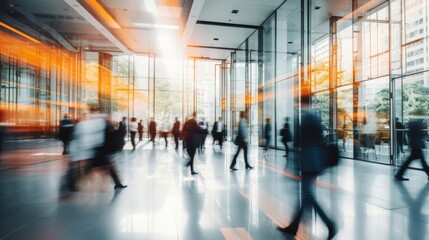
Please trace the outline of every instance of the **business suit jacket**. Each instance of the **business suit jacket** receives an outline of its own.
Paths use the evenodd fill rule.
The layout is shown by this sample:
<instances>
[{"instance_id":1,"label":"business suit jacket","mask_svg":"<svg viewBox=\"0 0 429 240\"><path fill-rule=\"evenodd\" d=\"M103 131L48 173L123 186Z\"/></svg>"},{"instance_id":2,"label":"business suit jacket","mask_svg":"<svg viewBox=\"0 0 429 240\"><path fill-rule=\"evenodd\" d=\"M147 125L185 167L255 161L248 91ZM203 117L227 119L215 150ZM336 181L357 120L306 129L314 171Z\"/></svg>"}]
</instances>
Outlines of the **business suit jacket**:
<instances>
[{"instance_id":1,"label":"business suit jacket","mask_svg":"<svg viewBox=\"0 0 429 240\"><path fill-rule=\"evenodd\" d=\"M200 142L201 136L204 132L197 123L195 119L191 119L184 123L183 130L186 134L186 146L189 148L196 148L199 146Z\"/></svg>"},{"instance_id":2,"label":"business suit jacket","mask_svg":"<svg viewBox=\"0 0 429 240\"><path fill-rule=\"evenodd\" d=\"M180 121L176 121L173 126L172 132L174 136L178 136L180 133Z\"/></svg>"},{"instance_id":3,"label":"business suit jacket","mask_svg":"<svg viewBox=\"0 0 429 240\"><path fill-rule=\"evenodd\" d=\"M151 135L155 135L156 133L156 122L154 121L150 121L149 125L149 129L147 130L149 130L149 134Z\"/></svg>"}]
</instances>

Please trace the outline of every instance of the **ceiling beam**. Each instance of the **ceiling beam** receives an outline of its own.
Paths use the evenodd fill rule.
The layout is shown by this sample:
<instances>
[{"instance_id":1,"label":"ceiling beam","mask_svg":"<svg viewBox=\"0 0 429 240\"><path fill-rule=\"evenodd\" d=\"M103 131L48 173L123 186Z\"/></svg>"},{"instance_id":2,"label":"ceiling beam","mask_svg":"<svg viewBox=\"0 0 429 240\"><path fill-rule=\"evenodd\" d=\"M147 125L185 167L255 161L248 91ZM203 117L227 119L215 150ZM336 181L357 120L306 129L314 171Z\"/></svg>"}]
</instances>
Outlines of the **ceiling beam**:
<instances>
[{"instance_id":1,"label":"ceiling beam","mask_svg":"<svg viewBox=\"0 0 429 240\"><path fill-rule=\"evenodd\" d=\"M29 20L47 32L57 41L66 49L73 52L77 52L77 49L73 47L69 41L67 40L55 30L51 27L48 25L44 23L39 21L34 15L24 10L23 8L14 6L15 7L13 8L17 10Z\"/></svg>"},{"instance_id":2,"label":"ceiling beam","mask_svg":"<svg viewBox=\"0 0 429 240\"><path fill-rule=\"evenodd\" d=\"M213 46L209 46L195 45L194 45L187 45L187 47L194 48L203 48L210 49L225 50L234 51L238 49L234 48L220 47Z\"/></svg>"},{"instance_id":3,"label":"ceiling beam","mask_svg":"<svg viewBox=\"0 0 429 240\"><path fill-rule=\"evenodd\" d=\"M229 23L219 22L205 21L199 20L198 19L197 24L206 25L216 26L225 27L243 28L250 29L258 29L261 27L252 25L239 24Z\"/></svg>"},{"instance_id":4,"label":"ceiling beam","mask_svg":"<svg viewBox=\"0 0 429 240\"><path fill-rule=\"evenodd\" d=\"M190 11L188 17L183 33L182 38L182 42L184 46L187 45L191 37L200 14L204 5L205 0L193 0L192 6Z\"/></svg>"},{"instance_id":5,"label":"ceiling beam","mask_svg":"<svg viewBox=\"0 0 429 240\"><path fill-rule=\"evenodd\" d=\"M101 33L108 39L125 54L132 54L132 52L117 38L101 23L89 12L82 6L78 0L63 0L69 5L84 18Z\"/></svg>"}]
</instances>

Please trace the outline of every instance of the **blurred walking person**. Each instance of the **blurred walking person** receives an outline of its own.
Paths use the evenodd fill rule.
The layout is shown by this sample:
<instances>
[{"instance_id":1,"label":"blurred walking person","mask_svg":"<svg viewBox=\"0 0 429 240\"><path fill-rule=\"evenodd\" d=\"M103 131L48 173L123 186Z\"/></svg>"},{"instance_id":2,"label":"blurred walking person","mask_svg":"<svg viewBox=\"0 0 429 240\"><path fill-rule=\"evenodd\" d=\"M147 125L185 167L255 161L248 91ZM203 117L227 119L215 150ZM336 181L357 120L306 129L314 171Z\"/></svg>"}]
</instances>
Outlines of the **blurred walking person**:
<instances>
[{"instance_id":1,"label":"blurred walking person","mask_svg":"<svg viewBox=\"0 0 429 240\"><path fill-rule=\"evenodd\" d=\"M288 157L289 151L289 149L288 142L292 141L292 137L290 129L289 121L289 117L287 117L286 116L284 125L280 132L280 134L282 138L282 143L284 144L285 148L285 153L284 157Z\"/></svg>"},{"instance_id":2,"label":"blurred walking person","mask_svg":"<svg viewBox=\"0 0 429 240\"><path fill-rule=\"evenodd\" d=\"M139 135L139 141L142 141L143 135L143 127L142 120L140 120L137 127L138 137Z\"/></svg>"},{"instance_id":3,"label":"blurred walking person","mask_svg":"<svg viewBox=\"0 0 429 240\"><path fill-rule=\"evenodd\" d=\"M409 121L408 128L409 146L411 150L410 156L408 158L401 167L399 171L396 174L394 179L399 180L406 181L410 179L404 177L403 175L409 165L413 160L420 159L422 165L425 172L428 176L429 181L429 167L425 160L424 155L422 149L425 148L425 139L426 133L422 130L426 128L424 125L424 118L414 118Z\"/></svg>"},{"instance_id":4,"label":"blurred walking person","mask_svg":"<svg viewBox=\"0 0 429 240\"><path fill-rule=\"evenodd\" d=\"M136 146L135 141L135 137L138 129L138 125L136 121L136 118L134 117L132 118L131 119L131 120L129 124L129 128L131 143L133 147L133 149L134 151Z\"/></svg>"},{"instance_id":5,"label":"blurred walking person","mask_svg":"<svg viewBox=\"0 0 429 240\"><path fill-rule=\"evenodd\" d=\"M188 154L190 158L189 162L185 165L190 167L191 173L192 175L197 174L198 174L194 169L194 159L196 151L200 144L200 139L203 132L203 131L197 123L196 118L198 113L194 112L192 116L192 118L185 122L184 127L183 125L183 130L185 133L186 149Z\"/></svg>"},{"instance_id":6,"label":"blurred walking person","mask_svg":"<svg viewBox=\"0 0 429 240\"><path fill-rule=\"evenodd\" d=\"M154 146L155 144L155 139L157 130L156 121L155 123L154 118L151 118L150 122L149 123L148 130L150 137L150 141L151 141Z\"/></svg>"},{"instance_id":7,"label":"blurred walking person","mask_svg":"<svg viewBox=\"0 0 429 240\"><path fill-rule=\"evenodd\" d=\"M180 128L180 122L176 116L175 121L173 125L172 132L172 133L174 137L175 147L175 149L178 149L179 145Z\"/></svg>"},{"instance_id":8,"label":"blurred walking person","mask_svg":"<svg viewBox=\"0 0 429 240\"><path fill-rule=\"evenodd\" d=\"M225 134L225 125L222 120L222 117L219 117L218 121L215 122L213 126L212 132L213 140L213 144L217 141L221 149L222 149L223 142Z\"/></svg>"},{"instance_id":9,"label":"blurred walking person","mask_svg":"<svg viewBox=\"0 0 429 240\"><path fill-rule=\"evenodd\" d=\"M170 130L170 125L168 121L168 119L164 120L161 126L161 134L165 141L165 147L169 146L168 145L168 138L167 140Z\"/></svg>"},{"instance_id":10,"label":"blurred walking person","mask_svg":"<svg viewBox=\"0 0 429 240\"><path fill-rule=\"evenodd\" d=\"M265 152L268 151L269 147L270 147L271 137L272 128L271 124L271 120L270 118L266 118L266 121L264 129L265 146L264 149Z\"/></svg>"},{"instance_id":11,"label":"blurred walking person","mask_svg":"<svg viewBox=\"0 0 429 240\"><path fill-rule=\"evenodd\" d=\"M199 125L202 131L200 139L200 143L199 148L201 152L204 148L205 150L205 141L207 137L208 133L208 123L204 121L206 120L203 117L202 119L199 123Z\"/></svg>"},{"instance_id":12,"label":"blurred walking person","mask_svg":"<svg viewBox=\"0 0 429 240\"><path fill-rule=\"evenodd\" d=\"M108 168L110 174L115 184L115 189L120 188L124 188L127 186L122 184L119 178L115 167L111 161L108 155L111 152L115 151L119 148L115 145L120 142L116 138L120 138L122 135L118 129L116 134L113 135L114 127L110 122L106 120L104 116L99 114L91 114L86 117L86 120L78 122L74 130L72 136L72 140L70 144L69 168L67 176L67 180L66 187L71 191L78 191L77 183L81 176L81 165L86 165L84 174L86 174L95 167L104 167ZM96 111L96 109L92 109L91 111Z\"/></svg>"},{"instance_id":13,"label":"blurred walking person","mask_svg":"<svg viewBox=\"0 0 429 240\"><path fill-rule=\"evenodd\" d=\"M64 114L64 118L60 121L59 136L60 139L63 143L63 150L62 154L68 154L69 150L69 145L74 126L72 121L69 118L67 114Z\"/></svg>"},{"instance_id":14,"label":"blurred walking person","mask_svg":"<svg viewBox=\"0 0 429 240\"><path fill-rule=\"evenodd\" d=\"M118 131L120 139L119 140L119 148L122 149L125 144L125 138L127 131L127 125L126 120L128 119L124 116L120 122L119 123Z\"/></svg>"},{"instance_id":15,"label":"blurred walking person","mask_svg":"<svg viewBox=\"0 0 429 240\"><path fill-rule=\"evenodd\" d=\"M303 97L301 102L302 110L301 133L301 170L302 187L301 194L301 203L300 208L296 210L292 221L289 226L283 228L279 226L278 230L292 235L296 235L302 215L308 210L314 209L321 219L326 225L328 229L328 239L332 239L336 234L336 228L334 222L330 220L316 200L314 193L314 183L317 178L326 167L326 160L327 156L326 151L326 143L323 136L323 130L320 119L316 115L309 107L310 99L309 97Z\"/></svg>"},{"instance_id":16,"label":"blurred walking person","mask_svg":"<svg viewBox=\"0 0 429 240\"><path fill-rule=\"evenodd\" d=\"M254 168L248 163L248 158L247 154L248 150L248 130L247 117L246 113L242 111L241 113L240 111L240 120L238 126L238 131L237 136L234 142L238 147L236 152L230 165L230 170L232 171L236 171L239 169L235 168L237 158L242 148L243 150L244 155L245 167L246 169L250 169Z\"/></svg>"},{"instance_id":17,"label":"blurred walking person","mask_svg":"<svg viewBox=\"0 0 429 240\"><path fill-rule=\"evenodd\" d=\"M396 137L397 141L397 155L398 157L400 153L404 153L403 147L404 143L404 130L406 129L404 125L400 122L398 117L396 117L395 120Z\"/></svg>"}]
</instances>

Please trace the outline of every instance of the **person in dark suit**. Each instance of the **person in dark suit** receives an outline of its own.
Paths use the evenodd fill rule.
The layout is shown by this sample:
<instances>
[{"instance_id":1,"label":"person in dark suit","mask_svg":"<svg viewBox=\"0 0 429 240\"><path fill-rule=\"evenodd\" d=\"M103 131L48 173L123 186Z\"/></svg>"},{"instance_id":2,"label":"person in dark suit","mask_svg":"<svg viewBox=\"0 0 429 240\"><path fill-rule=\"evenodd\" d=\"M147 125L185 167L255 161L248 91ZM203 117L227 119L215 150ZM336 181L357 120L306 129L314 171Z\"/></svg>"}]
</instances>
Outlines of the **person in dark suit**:
<instances>
[{"instance_id":1,"label":"person in dark suit","mask_svg":"<svg viewBox=\"0 0 429 240\"><path fill-rule=\"evenodd\" d=\"M185 122L184 127L183 125L183 130L185 133L186 149L190 159L186 166L189 166L191 170L191 175L198 174L198 173L194 171L194 165L193 167L195 152L196 154L196 149L199 147L201 140L200 141L201 136L204 132L197 123L196 120L197 113L195 111L192 118Z\"/></svg>"},{"instance_id":2,"label":"person in dark suit","mask_svg":"<svg viewBox=\"0 0 429 240\"><path fill-rule=\"evenodd\" d=\"M151 120L149 123L148 129L150 137L150 140L154 146L155 144L155 140L157 129L156 123L152 117Z\"/></svg>"},{"instance_id":3,"label":"person in dark suit","mask_svg":"<svg viewBox=\"0 0 429 240\"><path fill-rule=\"evenodd\" d=\"M320 118L309 108L310 98L309 96L303 96L301 103L302 109L301 132L301 155L300 162L302 183L301 198L302 202L299 209L297 209L290 225L284 228L279 226L277 228L278 230L292 235L296 235L302 215L307 210L314 209L321 219L326 225L328 229L328 239L332 239L336 234L337 230L336 230L334 222L329 219L317 202L314 193L314 183L317 178L325 168L324 164L326 156L325 152L326 146L323 135L323 129Z\"/></svg>"},{"instance_id":4,"label":"person in dark suit","mask_svg":"<svg viewBox=\"0 0 429 240\"><path fill-rule=\"evenodd\" d=\"M222 120L222 117L219 117L218 121L215 122L212 129L213 143L214 145L215 141L217 141L221 149L222 149L223 142L225 134L225 125Z\"/></svg>"},{"instance_id":5,"label":"person in dark suit","mask_svg":"<svg viewBox=\"0 0 429 240\"><path fill-rule=\"evenodd\" d=\"M186 134L182 126L181 137L183 141L182 142L182 147L184 151L187 147L186 148L186 143L185 139L186 141L186 136L185 136ZM184 123L185 123L189 120L187 116L184 121Z\"/></svg>"},{"instance_id":6,"label":"person in dark suit","mask_svg":"<svg viewBox=\"0 0 429 240\"><path fill-rule=\"evenodd\" d=\"M119 145L122 150L125 143L125 138L127 131L126 117L124 117L123 116L122 121L119 122L118 133L119 131Z\"/></svg>"},{"instance_id":7,"label":"person in dark suit","mask_svg":"<svg viewBox=\"0 0 429 240\"><path fill-rule=\"evenodd\" d=\"M178 149L179 145L180 126L180 120L179 122L177 117L176 116L175 121L172 129L172 133L174 137L175 147L175 149Z\"/></svg>"},{"instance_id":8,"label":"person in dark suit","mask_svg":"<svg viewBox=\"0 0 429 240\"><path fill-rule=\"evenodd\" d=\"M205 141L208 134L208 123L204 121L206 120L203 117L202 120L198 123L201 129L202 129L202 133L200 137L200 142L199 149L201 152L204 148L205 150Z\"/></svg>"},{"instance_id":9,"label":"person in dark suit","mask_svg":"<svg viewBox=\"0 0 429 240\"><path fill-rule=\"evenodd\" d=\"M416 159L420 159L422 165L424 170L428 176L429 180L429 167L425 160L424 155L422 149L425 148L425 142L424 137L425 139L426 134L423 130L424 124L423 118L416 118L410 120L408 126L409 130L408 134L409 140L409 146L411 150L410 156L408 158L401 167L399 171L395 174L395 179L405 181L410 180L402 176L406 170L408 166L412 161Z\"/></svg>"},{"instance_id":10,"label":"person in dark suit","mask_svg":"<svg viewBox=\"0 0 429 240\"><path fill-rule=\"evenodd\" d=\"M288 142L292 141L292 139L289 122L289 117L287 117L286 116L285 121L283 128L281 130L280 134L282 138L282 143L284 144L285 148L285 153L284 157L288 157L289 151L289 149Z\"/></svg>"},{"instance_id":11,"label":"person in dark suit","mask_svg":"<svg viewBox=\"0 0 429 240\"><path fill-rule=\"evenodd\" d=\"M403 149L404 141L404 130L406 129L404 125L400 122L398 117L396 117L395 120L396 135L397 143L397 156L399 156L399 153L404 153Z\"/></svg>"},{"instance_id":12,"label":"person in dark suit","mask_svg":"<svg viewBox=\"0 0 429 240\"><path fill-rule=\"evenodd\" d=\"M266 118L266 123L264 128L264 132L265 144L264 151L268 151L268 150L270 146L271 136L272 128L271 124L271 120L270 118Z\"/></svg>"},{"instance_id":13,"label":"person in dark suit","mask_svg":"<svg viewBox=\"0 0 429 240\"><path fill-rule=\"evenodd\" d=\"M143 127L142 120L140 120L138 124L137 130L138 132L139 137L139 141L142 141L143 135Z\"/></svg>"},{"instance_id":14,"label":"person in dark suit","mask_svg":"<svg viewBox=\"0 0 429 240\"><path fill-rule=\"evenodd\" d=\"M232 161L230 165L230 170L232 171L236 171L239 169L235 168L237 158L241 149L243 149L244 155L245 167L246 169L250 169L254 168L248 163L248 158L247 154L248 150L248 126L246 117L247 117L245 112L240 112L240 121L239 121L237 137L236 136L235 144L238 146L236 154L234 156Z\"/></svg>"},{"instance_id":15,"label":"person in dark suit","mask_svg":"<svg viewBox=\"0 0 429 240\"><path fill-rule=\"evenodd\" d=\"M59 136L61 140L63 143L64 148L63 149L63 153L61 154L68 154L69 149L69 145L74 126L71 120L72 119L69 119L67 114L64 114L64 117L60 122Z\"/></svg>"}]
</instances>

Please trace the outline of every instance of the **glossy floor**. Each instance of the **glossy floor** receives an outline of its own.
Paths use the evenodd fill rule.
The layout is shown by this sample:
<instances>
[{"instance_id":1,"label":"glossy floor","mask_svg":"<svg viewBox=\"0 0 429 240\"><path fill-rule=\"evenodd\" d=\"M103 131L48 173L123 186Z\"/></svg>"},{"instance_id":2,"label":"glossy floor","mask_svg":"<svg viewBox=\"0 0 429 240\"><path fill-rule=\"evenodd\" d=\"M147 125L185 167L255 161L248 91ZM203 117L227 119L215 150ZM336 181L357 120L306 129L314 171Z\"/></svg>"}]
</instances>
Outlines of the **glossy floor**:
<instances>
[{"instance_id":1,"label":"glossy floor","mask_svg":"<svg viewBox=\"0 0 429 240\"><path fill-rule=\"evenodd\" d=\"M58 191L68 161L61 156L51 159L55 152L61 153L61 144L51 141L38 143L32 148L17 155L15 160L22 164L13 165L13 158L1 164L9 166L0 171L0 239L207 239L294 239L276 230L276 225L287 226L299 201L300 179L294 171L294 157L284 158L283 152L271 150L266 154L256 146L251 147L249 154L250 162L256 168L245 171L242 152L239 157L236 172L229 172L229 165L236 147L228 142L222 151L208 140L206 150L197 154L195 167L199 174L192 176L188 168L184 168L186 157L181 150L174 150L171 143L167 148L162 144L155 147L142 141L134 152L128 145L122 153L115 156L120 176L129 188L115 191L110 178L99 172L85 177L80 184L81 191L71 195ZM405 175L411 179L407 182L398 182L391 179L396 168L388 166L344 159L338 168L328 170L316 183L316 197L326 212L337 224L339 232L334 239L429 239L427 228L429 221L429 187L428 180L423 171L408 170ZM311 210L301 223L297 239L326 239L328 232L322 221ZM30 156L45 156L48 161L32 160Z\"/></svg>"}]
</instances>

